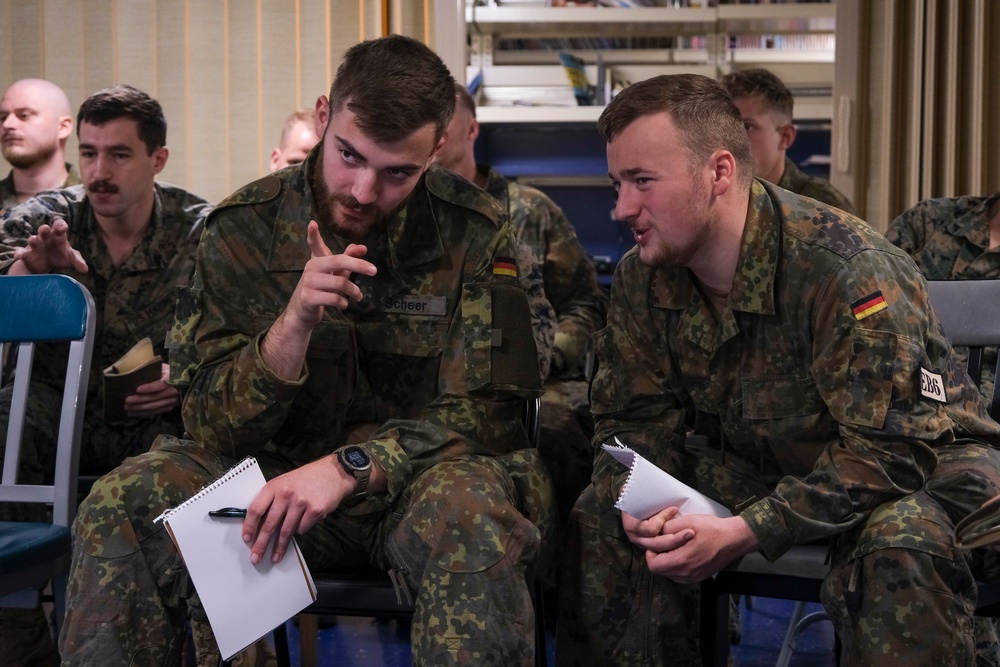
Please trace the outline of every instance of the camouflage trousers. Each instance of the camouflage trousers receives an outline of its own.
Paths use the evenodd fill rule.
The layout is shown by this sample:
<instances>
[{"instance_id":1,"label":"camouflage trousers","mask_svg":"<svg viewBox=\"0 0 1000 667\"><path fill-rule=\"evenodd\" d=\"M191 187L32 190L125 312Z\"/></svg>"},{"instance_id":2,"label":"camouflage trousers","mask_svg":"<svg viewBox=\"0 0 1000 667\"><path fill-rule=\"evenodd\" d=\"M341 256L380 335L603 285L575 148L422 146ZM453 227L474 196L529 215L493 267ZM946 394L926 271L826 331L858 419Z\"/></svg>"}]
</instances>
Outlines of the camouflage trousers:
<instances>
[{"instance_id":1,"label":"camouflage trousers","mask_svg":"<svg viewBox=\"0 0 1000 667\"><path fill-rule=\"evenodd\" d=\"M564 528L568 523L570 512L579 495L590 482L594 456L592 441L594 434L594 422L589 410L588 395L588 382L581 380L549 381L545 383L545 392L541 399L541 413L540 417L541 433L538 450L551 476L554 490L559 523Z\"/></svg>"},{"instance_id":2,"label":"camouflage trousers","mask_svg":"<svg viewBox=\"0 0 1000 667\"><path fill-rule=\"evenodd\" d=\"M954 522L1000 491L1000 467L996 450L971 445L939 448L939 465L923 489L878 507L863 525L833 540L831 573L823 583L822 600L843 647L842 665L905 664L943 666L995 665L998 653L997 640L992 622L973 618L976 600L976 578L992 581L1000 577L996 554L982 549L965 554L954 545ZM644 554L627 540L611 498L590 486L581 496L572 514L572 527L563 561L556 655L557 665L644 665L699 666L698 586L676 584L668 579L652 575L645 566Z\"/></svg>"},{"instance_id":3,"label":"camouflage trousers","mask_svg":"<svg viewBox=\"0 0 1000 667\"><path fill-rule=\"evenodd\" d=\"M297 540L314 573L365 563L400 573L413 594L412 651L415 665L529 665L534 663L534 620L529 587L540 548L540 530L526 517L537 509L516 509L526 504L522 485L508 470L520 464L487 457L464 457L440 463L415 478L397 503L381 514L364 514L364 503L348 513L337 511ZM162 437L149 453L128 460L98 482L82 505L74 527L74 551L68 594L68 609L59 644L65 665L178 665L180 660L184 619L202 623L207 619L179 556L161 524L152 522L164 509L178 505L235 463L187 442ZM261 462L267 477L282 473Z\"/></svg>"}]
</instances>

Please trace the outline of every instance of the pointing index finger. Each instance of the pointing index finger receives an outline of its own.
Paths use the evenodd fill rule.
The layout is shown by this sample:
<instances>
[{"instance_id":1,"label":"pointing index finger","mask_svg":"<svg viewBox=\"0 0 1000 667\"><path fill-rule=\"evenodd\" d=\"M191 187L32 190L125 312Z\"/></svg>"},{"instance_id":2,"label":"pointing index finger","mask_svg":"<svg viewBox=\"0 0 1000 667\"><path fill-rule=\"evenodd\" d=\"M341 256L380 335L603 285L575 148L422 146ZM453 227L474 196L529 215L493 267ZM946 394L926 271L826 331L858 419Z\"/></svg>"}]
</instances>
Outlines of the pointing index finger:
<instances>
[{"instance_id":1,"label":"pointing index finger","mask_svg":"<svg viewBox=\"0 0 1000 667\"><path fill-rule=\"evenodd\" d=\"M307 240L311 253L313 257L327 257L333 255L332 251L328 247L320 234L318 224L315 220L311 220L308 225L307 230Z\"/></svg>"}]
</instances>

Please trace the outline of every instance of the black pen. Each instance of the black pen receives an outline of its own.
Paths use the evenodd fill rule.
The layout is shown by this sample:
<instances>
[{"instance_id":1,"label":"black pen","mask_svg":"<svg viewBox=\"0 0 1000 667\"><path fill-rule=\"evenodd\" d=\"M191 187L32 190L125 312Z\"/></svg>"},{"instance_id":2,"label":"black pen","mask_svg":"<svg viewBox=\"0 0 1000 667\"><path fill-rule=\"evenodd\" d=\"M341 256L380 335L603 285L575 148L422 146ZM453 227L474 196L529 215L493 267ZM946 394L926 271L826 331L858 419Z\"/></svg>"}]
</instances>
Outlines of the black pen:
<instances>
[{"instance_id":1,"label":"black pen","mask_svg":"<svg viewBox=\"0 0 1000 667\"><path fill-rule=\"evenodd\" d=\"M227 507L216 510L212 510L208 513L210 517L237 518L246 518L247 510L242 508L228 507Z\"/></svg>"}]
</instances>

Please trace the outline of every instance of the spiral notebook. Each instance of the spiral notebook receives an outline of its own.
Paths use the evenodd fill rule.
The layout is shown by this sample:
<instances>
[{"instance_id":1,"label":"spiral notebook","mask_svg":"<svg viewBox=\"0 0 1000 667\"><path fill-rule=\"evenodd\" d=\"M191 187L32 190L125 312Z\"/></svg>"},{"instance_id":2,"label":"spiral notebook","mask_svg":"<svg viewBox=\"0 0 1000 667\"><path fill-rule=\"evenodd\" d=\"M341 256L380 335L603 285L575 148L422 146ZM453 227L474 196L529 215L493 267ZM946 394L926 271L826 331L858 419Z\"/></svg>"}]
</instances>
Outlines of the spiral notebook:
<instances>
[{"instance_id":1,"label":"spiral notebook","mask_svg":"<svg viewBox=\"0 0 1000 667\"><path fill-rule=\"evenodd\" d=\"M645 519L670 506L677 506L680 514L709 514L722 518L733 516L726 507L704 495L653 464L630 448L624 445L616 438L615 445L605 444L601 446L618 461L630 469L630 473L616 503L615 507L639 519Z\"/></svg>"},{"instance_id":2,"label":"spiral notebook","mask_svg":"<svg viewBox=\"0 0 1000 667\"><path fill-rule=\"evenodd\" d=\"M303 557L294 539L280 563L271 563L272 541L260 563L252 565L249 548L242 540L242 518L210 518L208 511L227 507L246 508L265 485L266 481L256 460L250 457L235 466L219 479L176 508L164 512L156 521L163 521L184 561L207 615L222 654L227 660L302 610L316 599L315 584Z\"/></svg>"}]
</instances>

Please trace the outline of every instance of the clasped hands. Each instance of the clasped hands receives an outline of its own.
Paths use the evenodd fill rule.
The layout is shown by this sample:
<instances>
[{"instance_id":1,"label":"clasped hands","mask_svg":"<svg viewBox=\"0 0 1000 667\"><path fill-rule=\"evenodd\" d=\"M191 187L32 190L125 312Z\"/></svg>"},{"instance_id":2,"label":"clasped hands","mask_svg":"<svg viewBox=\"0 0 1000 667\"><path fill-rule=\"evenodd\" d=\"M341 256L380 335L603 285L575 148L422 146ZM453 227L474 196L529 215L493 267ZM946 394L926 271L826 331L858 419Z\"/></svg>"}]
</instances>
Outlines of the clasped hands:
<instances>
[{"instance_id":1,"label":"clasped hands","mask_svg":"<svg viewBox=\"0 0 1000 667\"><path fill-rule=\"evenodd\" d=\"M757 549L759 545L756 538L746 522L739 516L721 518L704 514L679 515L677 507L668 507L643 521L622 511L622 524L630 542L645 550L647 568L654 574L666 577L680 584L697 583L715 574L734 560Z\"/></svg>"}]
</instances>

